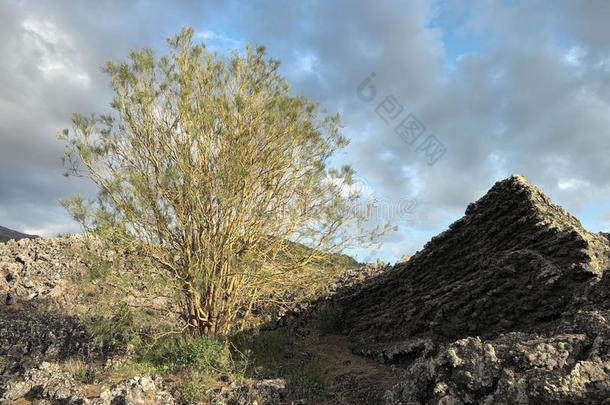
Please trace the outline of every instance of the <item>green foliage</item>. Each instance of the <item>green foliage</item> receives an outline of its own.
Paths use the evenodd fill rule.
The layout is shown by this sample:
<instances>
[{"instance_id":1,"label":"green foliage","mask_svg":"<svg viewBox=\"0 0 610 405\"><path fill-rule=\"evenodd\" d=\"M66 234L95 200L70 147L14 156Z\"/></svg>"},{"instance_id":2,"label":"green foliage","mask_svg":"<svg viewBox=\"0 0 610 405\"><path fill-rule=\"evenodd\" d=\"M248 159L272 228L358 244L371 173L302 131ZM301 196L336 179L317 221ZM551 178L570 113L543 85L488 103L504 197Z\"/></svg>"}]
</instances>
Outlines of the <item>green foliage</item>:
<instances>
[{"instance_id":1,"label":"green foliage","mask_svg":"<svg viewBox=\"0 0 610 405\"><path fill-rule=\"evenodd\" d=\"M112 377L123 380L132 378L138 375L147 374L153 374L159 372L154 366L149 363L143 362L136 357L131 357L125 361L114 364L107 370L107 374L108 374Z\"/></svg>"},{"instance_id":2,"label":"green foliage","mask_svg":"<svg viewBox=\"0 0 610 405\"><path fill-rule=\"evenodd\" d=\"M81 279L79 281L86 283L91 282L98 280L103 280L109 276L113 271L113 264L107 261L102 260L98 257L92 254L85 254L85 259L87 263L86 274L80 275Z\"/></svg>"},{"instance_id":3,"label":"green foliage","mask_svg":"<svg viewBox=\"0 0 610 405\"><path fill-rule=\"evenodd\" d=\"M173 287L161 277L150 271L146 260L134 253L119 253L105 250L101 251L94 241L89 241L78 255L85 264L85 271L76 275L73 280L79 291L78 297L75 303L78 315L82 320L96 348L104 354L121 353L130 353L142 349L154 336L177 328L177 316L170 311L175 302L171 297ZM161 301L167 296L166 301Z\"/></svg>"},{"instance_id":4,"label":"green foliage","mask_svg":"<svg viewBox=\"0 0 610 405\"><path fill-rule=\"evenodd\" d=\"M108 376L123 379L131 378L137 375L158 373L164 375L170 375L179 381L178 390L183 401L187 403L197 403L211 398L213 390L222 385L219 381L220 376L226 376L232 379L244 379L245 363L244 359L236 360L227 343L208 336L195 336L175 334L164 337L151 344L144 345L126 361L112 366L107 372Z\"/></svg>"},{"instance_id":5,"label":"green foliage","mask_svg":"<svg viewBox=\"0 0 610 405\"><path fill-rule=\"evenodd\" d=\"M190 403L196 403L200 401L209 399L214 388L219 386L218 378L222 375L236 379L244 378L246 359L235 360L235 356L229 348L228 343L209 336L174 335L162 339L147 348L129 368L133 370L138 369L179 376L180 382L179 390L183 401Z\"/></svg>"},{"instance_id":6,"label":"green foliage","mask_svg":"<svg viewBox=\"0 0 610 405\"><path fill-rule=\"evenodd\" d=\"M140 332L135 321L134 311L130 308L123 306L119 306L115 312L109 316L93 316L84 319L86 329L92 339L93 344L103 353L128 352L141 346L143 342L143 337Z\"/></svg>"},{"instance_id":7,"label":"green foliage","mask_svg":"<svg viewBox=\"0 0 610 405\"><path fill-rule=\"evenodd\" d=\"M248 359L246 375L255 378L285 378L288 391L296 398L311 397L321 393L329 386L329 381L323 370L321 359L313 357L305 351L308 343L308 339L295 335L293 331L287 328L282 328L274 330L263 331L256 335L244 334L235 337L234 343Z\"/></svg>"},{"instance_id":8,"label":"green foliage","mask_svg":"<svg viewBox=\"0 0 610 405\"><path fill-rule=\"evenodd\" d=\"M275 315L281 309L291 308L303 302L311 301L325 296L329 293L331 285L337 282L339 277L347 270L358 266L359 264L355 259L347 255L335 253L331 254L325 254L321 252L311 253L310 248L302 244L291 243L289 248L291 257L307 257L316 256L314 260L299 272L286 274L291 279L285 283L278 282L261 289L261 295L268 298L267 302L262 302L261 308L264 315L256 319L249 319L249 326L254 327L263 323Z\"/></svg>"},{"instance_id":9,"label":"green foliage","mask_svg":"<svg viewBox=\"0 0 610 405\"><path fill-rule=\"evenodd\" d=\"M313 326L320 335L327 335L339 332L339 320L336 308L332 304L328 303L323 303L318 305L313 319Z\"/></svg>"},{"instance_id":10,"label":"green foliage","mask_svg":"<svg viewBox=\"0 0 610 405\"><path fill-rule=\"evenodd\" d=\"M208 373L230 372L233 368L234 363L229 349L226 344L212 337L203 336L197 337L179 336L174 338L168 338L164 339L150 347L142 358L143 361L151 364L161 371L166 372L173 372L181 369L192 368L196 369L201 372Z\"/></svg>"},{"instance_id":11,"label":"green foliage","mask_svg":"<svg viewBox=\"0 0 610 405\"><path fill-rule=\"evenodd\" d=\"M190 404L195 404L210 398L210 392L215 385L214 378L207 373L201 372L197 370L193 370L185 374L181 382L180 391L183 402Z\"/></svg>"},{"instance_id":12,"label":"green foliage","mask_svg":"<svg viewBox=\"0 0 610 405\"><path fill-rule=\"evenodd\" d=\"M86 365L78 368L74 373L73 376L76 381L86 384L93 384L95 381L95 379L99 372L97 368L90 365Z\"/></svg>"},{"instance_id":13,"label":"green foliage","mask_svg":"<svg viewBox=\"0 0 610 405\"><path fill-rule=\"evenodd\" d=\"M184 29L169 41L169 53L157 57L151 49L132 50L126 62L109 62L106 67L114 93L111 113L103 115L72 114L72 129L58 134L67 146L64 161L67 174L81 175L90 179L99 189L96 200L88 201L79 196L61 203L85 229L114 248L137 248L160 271L173 278L182 296L175 299L191 327L205 334L229 334L244 308L252 308L269 289L279 284L305 286L308 280L300 276L303 269L323 271L321 264L329 252L337 252L348 246L367 244L384 229L365 229L366 218L351 210L356 195L346 195L340 184L343 178L350 179L353 172L348 166L331 168L334 154L347 145L347 139L341 134L339 115L329 114L312 101L292 93L287 82L278 72L279 62L267 57L264 47L246 46L243 53L233 52L223 58L196 41L193 29ZM292 243L306 244L311 249L295 252Z\"/></svg>"}]
</instances>

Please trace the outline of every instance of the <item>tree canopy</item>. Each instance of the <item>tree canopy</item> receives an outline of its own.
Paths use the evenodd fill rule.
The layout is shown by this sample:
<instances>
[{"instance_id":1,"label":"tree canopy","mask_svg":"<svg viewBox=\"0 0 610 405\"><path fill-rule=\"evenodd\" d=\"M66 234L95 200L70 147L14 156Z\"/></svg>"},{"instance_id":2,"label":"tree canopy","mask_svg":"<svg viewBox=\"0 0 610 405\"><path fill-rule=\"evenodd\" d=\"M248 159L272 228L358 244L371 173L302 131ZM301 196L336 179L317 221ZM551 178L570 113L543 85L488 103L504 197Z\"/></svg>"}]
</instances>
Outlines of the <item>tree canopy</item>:
<instances>
[{"instance_id":1,"label":"tree canopy","mask_svg":"<svg viewBox=\"0 0 610 405\"><path fill-rule=\"evenodd\" d=\"M175 282L181 296L184 320L190 328L206 334L227 333L261 298L261 290L274 283L290 283L302 279L295 276L310 263L351 244L369 242L378 232L362 229L363 219L352 207L358 196L342 189L341 184L349 184L352 173L351 167L332 168L329 163L336 152L348 144L339 129L339 116L326 114L316 103L291 93L288 83L278 72L279 62L266 57L264 48L247 46L242 53L236 51L225 57L209 51L204 45L195 43L193 29L183 29L180 34L169 40L169 53L158 58L150 49L131 51L128 61L120 63L109 62L105 69L110 78L114 95L111 114L85 116L74 113L72 130L64 130L60 136L68 145L64 160L68 175L85 175L100 189L97 198L89 202L78 196L63 203L85 229L113 245L136 246ZM305 245L309 249L294 249L295 243Z\"/></svg>"}]
</instances>

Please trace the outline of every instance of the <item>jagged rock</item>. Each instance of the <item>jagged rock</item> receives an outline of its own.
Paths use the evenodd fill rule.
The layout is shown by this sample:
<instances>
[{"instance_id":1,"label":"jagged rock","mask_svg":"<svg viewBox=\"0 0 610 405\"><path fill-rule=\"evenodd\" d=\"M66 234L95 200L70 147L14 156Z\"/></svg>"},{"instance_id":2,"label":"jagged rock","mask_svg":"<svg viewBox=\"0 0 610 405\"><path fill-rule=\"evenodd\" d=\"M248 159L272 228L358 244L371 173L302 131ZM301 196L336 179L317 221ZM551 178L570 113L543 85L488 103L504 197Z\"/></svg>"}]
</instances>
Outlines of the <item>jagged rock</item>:
<instances>
[{"instance_id":1,"label":"jagged rock","mask_svg":"<svg viewBox=\"0 0 610 405\"><path fill-rule=\"evenodd\" d=\"M606 236L588 233L575 218L553 203L539 190L522 177L516 175L497 183L482 199L468 206L465 216L436 237L406 263L400 264L356 288L347 289L337 296L342 330L351 336L355 351L397 366L402 370L402 382L386 393L386 404L513 404L602 403L610 397L610 270L610 245Z\"/></svg>"},{"instance_id":2,"label":"jagged rock","mask_svg":"<svg viewBox=\"0 0 610 405\"><path fill-rule=\"evenodd\" d=\"M18 373L44 361L57 361L75 357L85 357L89 352L89 339L83 326L77 318L56 312L47 312L30 306L19 308L1 306L0 311L0 375L10 375ZM3 386L0 382L0 391Z\"/></svg>"},{"instance_id":3,"label":"jagged rock","mask_svg":"<svg viewBox=\"0 0 610 405\"><path fill-rule=\"evenodd\" d=\"M42 238L13 241L0 245L0 287L12 305L0 305L0 395L10 381L17 382L27 378L26 373L39 367L45 362L60 363L73 360L86 361L93 359L104 359L108 354L105 349L92 340L77 312L77 305L84 305L80 299L82 291L76 281L88 272L90 263L84 259L87 255L94 254L103 259L117 264L114 270L134 276L138 274L133 267L142 268L142 260L125 260L119 263L116 252L107 250L94 240L87 239L82 235L48 239ZM121 297L136 305L138 299L148 304L168 307L166 299L148 295L143 292L139 295ZM137 384L125 395L128 399L135 396L139 389ZM132 290L139 292L143 290L136 284ZM104 280L91 280L90 285ZM107 286L99 285L100 290ZM127 267L128 262L132 267Z\"/></svg>"},{"instance_id":4,"label":"jagged rock","mask_svg":"<svg viewBox=\"0 0 610 405\"><path fill-rule=\"evenodd\" d=\"M21 379L9 382L5 391L0 398L0 403L9 403L23 397L36 398L51 401L55 403L76 404L83 403L84 394L77 386L77 384L69 373L64 372L58 364L52 364L44 361L39 367L28 370Z\"/></svg>"},{"instance_id":5,"label":"jagged rock","mask_svg":"<svg viewBox=\"0 0 610 405\"><path fill-rule=\"evenodd\" d=\"M66 288L70 279L84 269L84 265L75 253L84 246L81 236L50 239L45 238L14 240L0 244L0 281L6 294L5 305L0 305L0 375L5 379L38 365L43 361L54 362L74 356L82 356L88 353L88 339L81 323L71 312L76 291ZM2 379L0 381L0 392L3 388Z\"/></svg>"},{"instance_id":6,"label":"jagged rock","mask_svg":"<svg viewBox=\"0 0 610 405\"><path fill-rule=\"evenodd\" d=\"M154 379L150 376L141 376L116 385L102 392L98 398L91 401L91 405L143 405L154 404L171 405L175 403L175 400L171 394L163 389L164 383L162 378L158 377Z\"/></svg>"},{"instance_id":7,"label":"jagged rock","mask_svg":"<svg viewBox=\"0 0 610 405\"><path fill-rule=\"evenodd\" d=\"M30 400L36 399L41 404L46 402L66 404L115 405L146 405L150 404L171 405L175 403L173 396L163 388L164 382L161 377L154 378L150 376L141 376L122 382L102 391L97 398L88 398L80 384L68 373L62 370L60 364L44 362L39 366L26 371L23 378L9 381L6 390L0 398L0 404L9 403L26 397Z\"/></svg>"},{"instance_id":8,"label":"jagged rock","mask_svg":"<svg viewBox=\"0 0 610 405\"><path fill-rule=\"evenodd\" d=\"M85 242L83 236L69 236L71 237L53 238L49 239L43 238L15 240L0 244L0 287L7 293L11 294L16 303L34 300L52 299L63 311L69 310L74 301L67 287L70 279L84 271L86 267L79 255L85 250Z\"/></svg>"},{"instance_id":9,"label":"jagged rock","mask_svg":"<svg viewBox=\"0 0 610 405\"><path fill-rule=\"evenodd\" d=\"M220 389L214 399L214 403L226 405L259 405L257 404L277 405L285 403L286 391L285 381L281 379L271 379L267 380L256 380L252 382L247 382L240 380L234 381L229 385Z\"/></svg>"},{"instance_id":10,"label":"jagged rock","mask_svg":"<svg viewBox=\"0 0 610 405\"><path fill-rule=\"evenodd\" d=\"M448 230L435 237L418 253L406 263L395 268L346 299L344 318L344 329L363 342L393 340L430 332L442 337L453 338L475 335L492 335L497 332L526 329L557 318L593 284L599 282L604 270L610 261L610 246L605 238L586 232L576 219L554 204L541 192L520 176L515 176L497 183L483 198L469 206L464 217L452 224Z\"/></svg>"},{"instance_id":11,"label":"jagged rock","mask_svg":"<svg viewBox=\"0 0 610 405\"><path fill-rule=\"evenodd\" d=\"M590 349L591 342L585 334L566 334L547 337L516 332L502 335L494 340L483 340L479 337L470 337L458 340L444 347L435 356L418 358L404 371L403 382L394 388L389 398L388 403L412 403L515 404L590 403L603 403L610 389L609 361L592 360ZM431 393L427 387L435 387Z\"/></svg>"}]
</instances>

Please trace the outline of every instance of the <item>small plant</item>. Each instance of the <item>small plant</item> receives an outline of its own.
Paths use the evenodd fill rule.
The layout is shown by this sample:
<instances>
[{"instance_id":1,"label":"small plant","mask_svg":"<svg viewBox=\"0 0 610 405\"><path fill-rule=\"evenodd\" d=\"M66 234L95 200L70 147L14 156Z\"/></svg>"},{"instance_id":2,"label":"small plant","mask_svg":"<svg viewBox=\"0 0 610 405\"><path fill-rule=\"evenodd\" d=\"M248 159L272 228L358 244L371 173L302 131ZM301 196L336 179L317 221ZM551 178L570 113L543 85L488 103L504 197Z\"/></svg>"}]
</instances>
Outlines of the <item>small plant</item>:
<instances>
[{"instance_id":1,"label":"small plant","mask_svg":"<svg viewBox=\"0 0 610 405\"><path fill-rule=\"evenodd\" d=\"M214 379L208 374L195 370L188 373L187 374L182 381L180 392L184 403L199 403L209 398L213 387L217 384Z\"/></svg>"},{"instance_id":2,"label":"small plant","mask_svg":"<svg viewBox=\"0 0 610 405\"><path fill-rule=\"evenodd\" d=\"M74 379L79 382L86 384L93 384L98 373L97 369L91 366L87 365L76 370L73 375Z\"/></svg>"},{"instance_id":3,"label":"small plant","mask_svg":"<svg viewBox=\"0 0 610 405\"><path fill-rule=\"evenodd\" d=\"M194 338L186 336L180 336L173 339L166 339L153 345L143 357L144 361L148 362L164 372L171 372L182 369L191 368L195 368L203 372L211 373L227 371L232 369L233 362L230 351L226 344L212 337L202 336Z\"/></svg>"},{"instance_id":4,"label":"small plant","mask_svg":"<svg viewBox=\"0 0 610 405\"><path fill-rule=\"evenodd\" d=\"M91 246L87 246L82 252L79 252L82 261L86 263L86 271L83 273L78 275L77 281L81 284L90 283L107 278L113 271L113 264L110 262L102 258L93 250Z\"/></svg>"},{"instance_id":5,"label":"small plant","mask_svg":"<svg viewBox=\"0 0 610 405\"><path fill-rule=\"evenodd\" d=\"M327 335L337 333L339 330L339 319L336 308L332 304L328 303L323 303L318 306L316 310L314 321L314 326L317 331L320 335Z\"/></svg>"},{"instance_id":6,"label":"small plant","mask_svg":"<svg viewBox=\"0 0 610 405\"><path fill-rule=\"evenodd\" d=\"M288 389L296 398L311 397L323 392L327 388L329 381L323 371L322 365L318 359L304 353L307 340L295 335L292 330L285 328L275 330L264 331L254 336L239 336L235 341L237 346L248 358L249 363L246 374L254 378L285 378Z\"/></svg>"},{"instance_id":7,"label":"small plant","mask_svg":"<svg viewBox=\"0 0 610 405\"><path fill-rule=\"evenodd\" d=\"M108 353L120 351L129 351L142 343L142 339L135 325L133 311L127 307L120 307L117 312L108 317L104 316L85 318L85 326L92 339L94 346L103 353Z\"/></svg>"}]
</instances>

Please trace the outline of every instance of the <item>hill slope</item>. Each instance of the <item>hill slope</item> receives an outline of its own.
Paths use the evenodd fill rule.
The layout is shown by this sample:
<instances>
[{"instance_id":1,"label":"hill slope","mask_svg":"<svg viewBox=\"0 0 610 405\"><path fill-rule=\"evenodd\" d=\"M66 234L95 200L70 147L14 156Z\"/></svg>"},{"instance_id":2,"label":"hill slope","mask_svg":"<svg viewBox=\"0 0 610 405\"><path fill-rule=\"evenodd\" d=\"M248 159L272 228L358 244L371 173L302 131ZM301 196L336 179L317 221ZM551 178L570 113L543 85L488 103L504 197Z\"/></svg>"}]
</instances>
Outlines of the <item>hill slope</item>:
<instances>
[{"instance_id":1,"label":"hill slope","mask_svg":"<svg viewBox=\"0 0 610 405\"><path fill-rule=\"evenodd\" d=\"M578 220L558 206L523 177L515 175L494 185L486 195L468 207L465 216L451 225L449 229L433 239L407 263L400 265L360 287L346 292L340 297L342 330L351 337L357 351L401 366L404 370L403 382L396 387L391 396L399 403L546 403L597 403L610 396L610 322L609 280L610 246L605 236L592 234L583 229Z\"/></svg>"},{"instance_id":2,"label":"hill slope","mask_svg":"<svg viewBox=\"0 0 610 405\"><path fill-rule=\"evenodd\" d=\"M0 243L4 243L12 239L16 240L23 239L27 238L30 239L36 238L36 236L24 234L4 227L0 226Z\"/></svg>"},{"instance_id":3,"label":"hill slope","mask_svg":"<svg viewBox=\"0 0 610 405\"><path fill-rule=\"evenodd\" d=\"M483 198L469 206L464 217L452 224L448 230L434 238L412 259L352 298L345 314L346 329L353 335L370 335L383 340L408 337L428 331L451 339L475 334L490 335L501 331L527 328L542 322L558 318L579 292L587 285L589 279L600 276L609 263L610 249L604 236L590 234L582 228L578 220L550 201L543 193L520 176L515 176L497 183Z\"/></svg>"}]
</instances>

